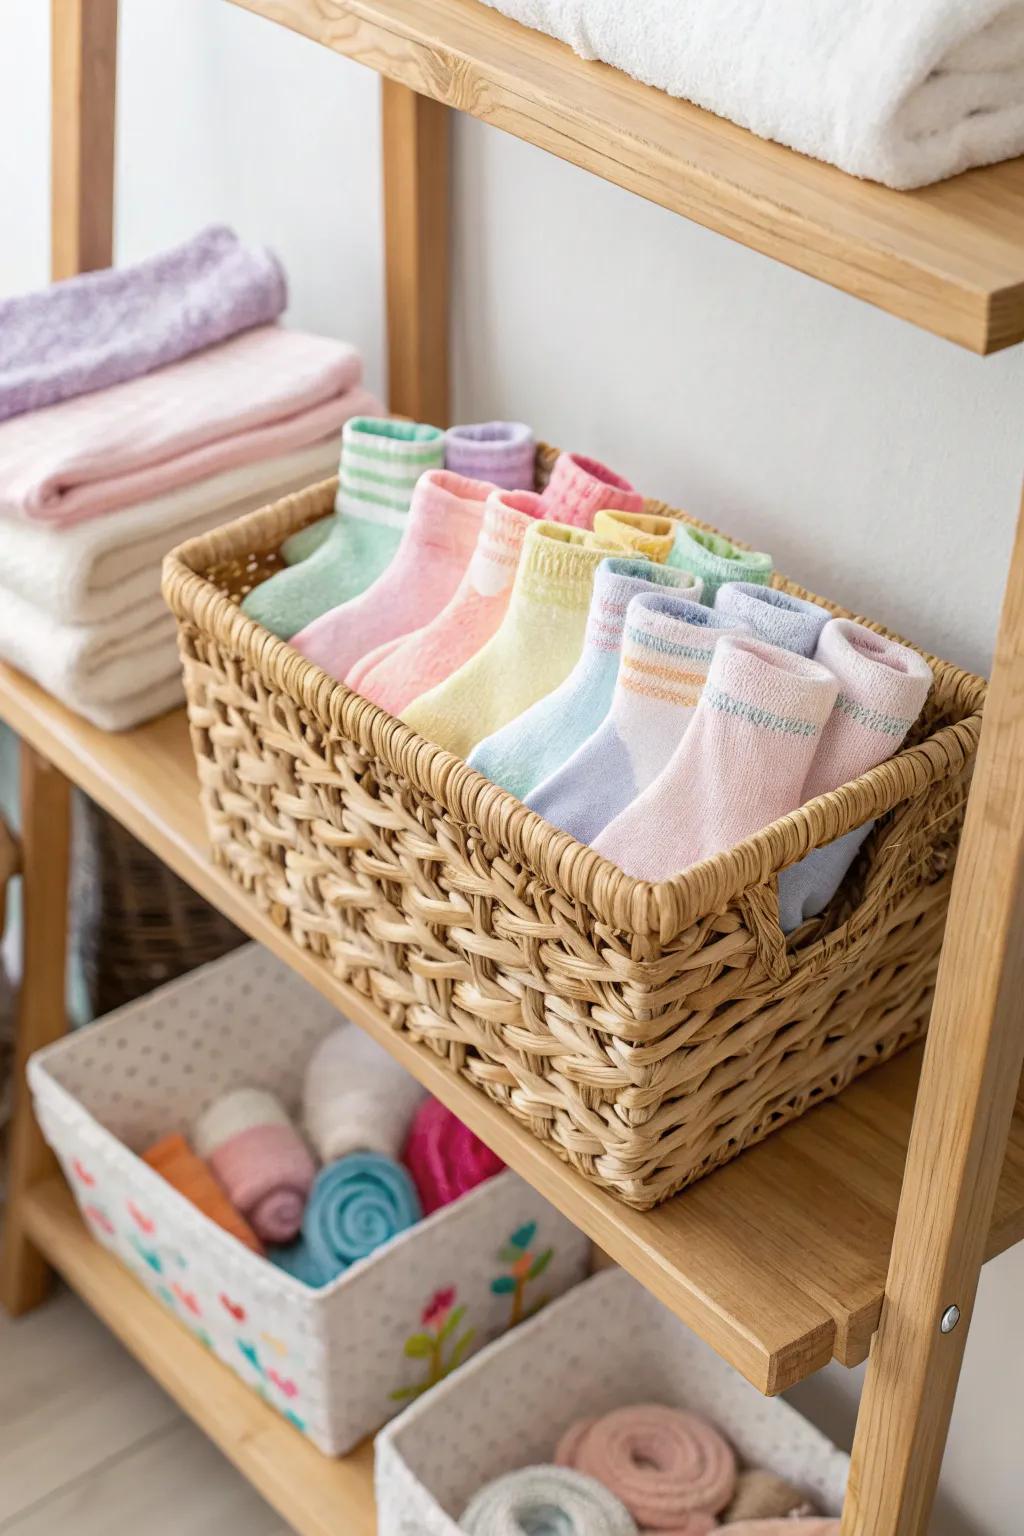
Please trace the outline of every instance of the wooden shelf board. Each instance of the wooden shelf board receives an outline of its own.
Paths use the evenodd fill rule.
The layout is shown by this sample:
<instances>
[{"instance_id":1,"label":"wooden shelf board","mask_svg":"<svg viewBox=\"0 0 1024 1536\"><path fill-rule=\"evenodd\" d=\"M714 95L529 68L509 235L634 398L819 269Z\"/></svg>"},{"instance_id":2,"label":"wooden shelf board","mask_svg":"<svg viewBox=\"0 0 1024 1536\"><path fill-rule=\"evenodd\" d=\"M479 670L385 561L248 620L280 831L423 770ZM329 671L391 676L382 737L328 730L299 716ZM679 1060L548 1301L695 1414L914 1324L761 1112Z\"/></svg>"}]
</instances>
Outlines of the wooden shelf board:
<instances>
[{"instance_id":1,"label":"wooden shelf board","mask_svg":"<svg viewBox=\"0 0 1024 1536\"><path fill-rule=\"evenodd\" d=\"M65 1279L155 1379L301 1536L373 1536L376 1531L372 1445L366 1441L344 1459L327 1458L188 1333L85 1228L68 1188L58 1176L34 1186L26 1197L25 1223L33 1241Z\"/></svg>"},{"instance_id":2,"label":"wooden shelf board","mask_svg":"<svg viewBox=\"0 0 1024 1536\"><path fill-rule=\"evenodd\" d=\"M901 193L854 178L633 80L606 65L582 60L556 40L521 26L475 0L234 0L235 4L296 31L430 97L473 115L683 216L978 353L991 352L1024 339L1024 158L978 170L915 192Z\"/></svg>"},{"instance_id":3,"label":"wooden shelf board","mask_svg":"<svg viewBox=\"0 0 1024 1536\"><path fill-rule=\"evenodd\" d=\"M764 1392L781 1392L834 1357L851 1366L864 1359L877 1325L916 1089L920 1052L906 1053L651 1213L635 1212L586 1182L470 1083L452 1075L433 1052L394 1030L366 999L332 975L327 963L305 951L210 860L185 714L179 711L124 735L109 735L86 725L17 673L0 665L0 716L240 927L279 956L378 1040L521 1174ZM1024 1112L1014 1125L989 1244L989 1257L1024 1238Z\"/></svg>"}]
</instances>

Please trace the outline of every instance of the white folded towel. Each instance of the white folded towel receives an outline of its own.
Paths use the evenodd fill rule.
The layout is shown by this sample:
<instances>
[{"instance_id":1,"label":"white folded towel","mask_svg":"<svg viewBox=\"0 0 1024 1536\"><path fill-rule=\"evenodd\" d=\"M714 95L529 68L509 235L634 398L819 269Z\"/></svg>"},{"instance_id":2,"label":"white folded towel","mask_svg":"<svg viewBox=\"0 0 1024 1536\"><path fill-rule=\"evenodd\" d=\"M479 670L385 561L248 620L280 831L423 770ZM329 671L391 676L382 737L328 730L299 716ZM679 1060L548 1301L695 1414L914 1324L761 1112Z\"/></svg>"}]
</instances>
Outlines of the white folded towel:
<instances>
[{"instance_id":1,"label":"white folded towel","mask_svg":"<svg viewBox=\"0 0 1024 1536\"><path fill-rule=\"evenodd\" d=\"M137 608L140 603L159 597L161 565L164 555L177 544L336 472L340 450L340 431L313 445L273 459L241 465L154 499L61 529L38 523L7 520L0 523L0 588L17 595L67 624L91 624Z\"/></svg>"},{"instance_id":2,"label":"white folded towel","mask_svg":"<svg viewBox=\"0 0 1024 1536\"><path fill-rule=\"evenodd\" d=\"M506 15L569 43L581 57L598 59L752 130L852 173L900 188L914 187L1024 153L1024 4L1019 0L624 0L485 0Z\"/></svg>"}]
</instances>

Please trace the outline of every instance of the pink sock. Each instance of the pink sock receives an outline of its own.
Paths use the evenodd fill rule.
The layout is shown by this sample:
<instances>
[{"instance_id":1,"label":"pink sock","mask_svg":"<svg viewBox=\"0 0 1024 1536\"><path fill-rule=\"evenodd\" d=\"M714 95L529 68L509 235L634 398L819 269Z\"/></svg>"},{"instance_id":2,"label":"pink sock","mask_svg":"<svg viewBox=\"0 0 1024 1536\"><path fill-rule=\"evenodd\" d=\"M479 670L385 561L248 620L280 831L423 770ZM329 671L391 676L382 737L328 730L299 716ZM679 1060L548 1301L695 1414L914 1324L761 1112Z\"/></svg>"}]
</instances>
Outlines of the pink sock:
<instances>
[{"instance_id":1,"label":"pink sock","mask_svg":"<svg viewBox=\"0 0 1024 1536\"><path fill-rule=\"evenodd\" d=\"M549 520L590 529L598 511L608 508L640 513L644 508L643 497L626 481L597 460L581 455L563 452L558 456L547 485L542 494L544 506L543 516Z\"/></svg>"},{"instance_id":2,"label":"pink sock","mask_svg":"<svg viewBox=\"0 0 1024 1536\"><path fill-rule=\"evenodd\" d=\"M494 490L488 499L474 553L454 595L429 624L365 655L348 673L345 683L394 715L460 667L495 633L506 610L525 535L532 521L544 516L540 497L531 492Z\"/></svg>"},{"instance_id":3,"label":"pink sock","mask_svg":"<svg viewBox=\"0 0 1024 1536\"><path fill-rule=\"evenodd\" d=\"M748 637L726 635L718 639L705 686L683 738L662 773L595 839L594 848L633 876L653 881L669 878L697 862L732 847L802 804L804 783L839 690L835 677L821 664Z\"/></svg>"},{"instance_id":4,"label":"pink sock","mask_svg":"<svg viewBox=\"0 0 1024 1536\"><path fill-rule=\"evenodd\" d=\"M444 470L432 470L422 474L413 491L407 524L393 559L383 573L357 597L328 611L301 630L292 640L294 647L337 679L343 680L357 661L373 648L429 623L455 592L472 554L482 522L484 503L494 487Z\"/></svg>"}]
</instances>

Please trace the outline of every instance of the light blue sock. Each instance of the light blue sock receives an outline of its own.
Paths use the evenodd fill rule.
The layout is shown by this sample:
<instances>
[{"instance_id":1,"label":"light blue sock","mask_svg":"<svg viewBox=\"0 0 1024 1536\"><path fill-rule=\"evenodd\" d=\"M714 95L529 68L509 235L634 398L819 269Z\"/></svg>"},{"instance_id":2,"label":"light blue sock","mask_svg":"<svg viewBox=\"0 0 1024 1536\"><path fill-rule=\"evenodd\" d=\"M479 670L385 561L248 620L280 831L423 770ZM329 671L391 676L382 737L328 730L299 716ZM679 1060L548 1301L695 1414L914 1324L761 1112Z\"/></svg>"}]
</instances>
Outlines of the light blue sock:
<instances>
[{"instance_id":1,"label":"light blue sock","mask_svg":"<svg viewBox=\"0 0 1024 1536\"><path fill-rule=\"evenodd\" d=\"M725 632L748 633L746 624L671 592L635 596L628 606L619 669L609 713L600 726L567 761L529 795L525 803L554 825L587 844L655 778L673 754L695 709L718 637Z\"/></svg>"},{"instance_id":2,"label":"light blue sock","mask_svg":"<svg viewBox=\"0 0 1024 1536\"><path fill-rule=\"evenodd\" d=\"M675 541L666 563L689 571L703 581L703 602L710 606L714 604L719 587L725 583L735 581L764 585L770 582L773 570L771 556L765 553L741 549L722 536L704 531L680 520L675 527Z\"/></svg>"},{"instance_id":3,"label":"light blue sock","mask_svg":"<svg viewBox=\"0 0 1024 1536\"><path fill-rule=\"evenodd\" d=\"M841 836L832 843L814 850L796 864L781 872L778 877L779 922L783 932L788 934L810 918L821 913L831 900L875 824L873 820Z\"/></svg>"},{"instance_id":4,"label":"light blue sock","mask_svg":"<svg viewBox=\"0 0 1024 1536\"><path fill-rule=\"evenodd\" d=\"M521 798L559 767L597 728L610 708L617 672L627 605L635 595L671 587L697 600L701 590L687 573L635 557L608 557L601 562L596 572L582 652L573 670L560 685L498 731L478 743L467 761L483 775Z\"/></svg>"},{"instance_id":5,"label":"light blue sock","mask_svg":"<svg viewBox=\"0 0 1024 1536\"><path fill-rule=\"evenodd\" d=\"M813 658L821 631L832 615L819 605L766 586L737 581L724 584L719 589L714 602L715 611L745 621L755 638L808 658Z\"/></svg>"}]
</instances>

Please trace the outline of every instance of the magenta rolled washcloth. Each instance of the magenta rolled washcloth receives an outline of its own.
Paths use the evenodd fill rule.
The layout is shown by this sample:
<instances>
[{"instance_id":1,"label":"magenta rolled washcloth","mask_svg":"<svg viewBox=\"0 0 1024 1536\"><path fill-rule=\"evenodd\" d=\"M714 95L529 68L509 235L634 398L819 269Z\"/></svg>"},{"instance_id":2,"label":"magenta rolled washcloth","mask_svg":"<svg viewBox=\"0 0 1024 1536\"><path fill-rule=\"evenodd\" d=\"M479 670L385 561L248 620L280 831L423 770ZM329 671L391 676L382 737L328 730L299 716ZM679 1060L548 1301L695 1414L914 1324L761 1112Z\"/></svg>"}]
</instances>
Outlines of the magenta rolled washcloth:
<instances>
[{"instance_id":1,"label":"magenta rolled washcloth","mask_svg":"<svg viewBox=\"0 0 1024 1536\"><path fill-rule=\"evenodd\" d=\"M532 490L534 485L535 440L531 429L523 423L495 421L486 423L453 426L445 433L445 467L465 477L486 481L507 491Z\"/></svg>"},{"instance_id":2,"label":"magenta rolled washcloth","mask_svg":"<svg viewBox=\"0 0 1024 1536\"><path fill-rule=\"evenodd\" d=\"M403 1151L402 1160L411 1173L426 1215L456 1200L475 1187L503 1170L505 1164L449 1110L436 1100L427 1099L417 1111Z\"/></svg>"},{"instance_id":3,"label":"magenta rolled washcloth","mask_svg":"<svg viewBox=\"0 0 1024 1536\"><path fill-rule=\"evenodd\" d=\"M702 1536L718 1527L715 1518L731 1500L736 1480L736 1461L731 1447L710 1424L698 1416L658 1404L640 1404L615 1410L605 1416L575 1424L563 1436L554 1456L558 1465L569 1466L600 1481L618 1497L643 1529L680 1536Z\"/></svg>"},{"instance_id":4,"label":"magenta rolled washcloth","mask_svg":"<svg viewBox=\"0 0 1024 1536\"><path fill-rule=\"evenodd\" d=\"M264 248L244 246L229 228L211 225L181 245L136 264L74 276L42 290L0 302L0 330L4 343L0 365L0 420L138 377L209 347L247 329L274 321L284 310L287 296L284 277L277 259Z\"/></svg>"},{"instance_id":5,"label":"magenta rolled washcloth","mask_svg":"<svg viewBox=\"0 0 1024 1536\"><path fill-rule=\"evenodd\" d=\"M317 1170L308 1149L279 1101L267 1090L242 1088L221 1096L206 1109L193 1128L192 1141L197 1154L207 1162L236 1209L244 1215L259 1238L270 1244L288 1243L299 1233L306 1204Z\"/></svg>"}]
</instances>

